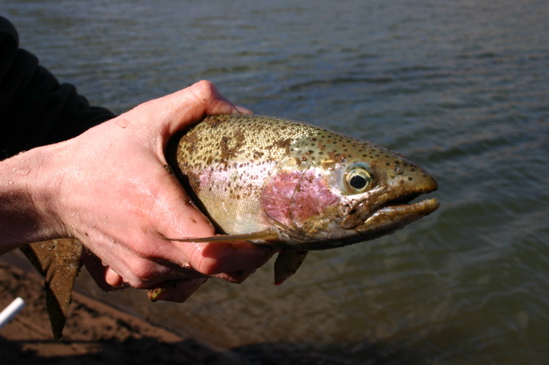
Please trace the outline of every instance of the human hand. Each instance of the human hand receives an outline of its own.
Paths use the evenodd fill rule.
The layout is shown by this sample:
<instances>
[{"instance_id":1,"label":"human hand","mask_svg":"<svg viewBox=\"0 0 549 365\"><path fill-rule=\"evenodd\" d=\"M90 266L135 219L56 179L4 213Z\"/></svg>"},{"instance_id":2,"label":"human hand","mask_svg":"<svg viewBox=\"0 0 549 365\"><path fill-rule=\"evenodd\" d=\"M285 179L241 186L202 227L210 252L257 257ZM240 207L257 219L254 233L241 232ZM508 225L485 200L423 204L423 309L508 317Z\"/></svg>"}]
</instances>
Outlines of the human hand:
<instances>
[{"instance_id":1,"label":"human hand","mask_svg":"<svg viewBox=\"0 0 549 365\"><path fill-rule=\"evenodd\" d=\"M164 290L159 299L183 301L201 285L207 276L216 276L229 281L240 282L270 258L272 251L245 242L227 243L182 243L167 241L162 237L207 237L215 234L213 226L193 204L175 177L165 169L166 162L164 151L171 136L178 131L186 129L207 115L225 113L248 113L249 111L234 105L222 97L211 83L203 81L176 93L145 103L70 140L42 148L48 152L40 167L43 183L51 186L47 209L55 219L58 231L63 231L63 236L78 238L90 251L83 257L87 267L100 286L105 290L129 285L136 288L151 288L169 280L175 284Z\"/></svg>"}]
</instances>

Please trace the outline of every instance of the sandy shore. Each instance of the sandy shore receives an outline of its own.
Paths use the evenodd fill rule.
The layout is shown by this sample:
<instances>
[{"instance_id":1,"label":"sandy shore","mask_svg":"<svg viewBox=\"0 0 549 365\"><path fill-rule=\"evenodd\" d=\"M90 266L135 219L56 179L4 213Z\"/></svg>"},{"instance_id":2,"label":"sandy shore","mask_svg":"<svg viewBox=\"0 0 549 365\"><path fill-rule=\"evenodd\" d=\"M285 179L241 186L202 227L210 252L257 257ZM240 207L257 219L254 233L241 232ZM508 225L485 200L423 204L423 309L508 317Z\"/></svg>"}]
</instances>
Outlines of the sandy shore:
<instances>
[{"instance_id":1,"label":"sandy shore","mask_svg":"<svg viewBox=\"0 0 549 365\"><path fill-rule=\"evenodd\" d=\"M378 362L380 355L375 348L367 346L366 352L371 356L371 361L356 360L355 354L338 344L324 345L306 342L302 343L286 342L249 344L222 351L215 350L191 337L184 337L135 317L78 292L74 291L69 316L61 341L54 341L45 304L43 280L22 256L10 254L0 257L0 310L4 310L18 295L24 299L26 306L13 320L0 330L0 364L91 364L118 365L126 362L134 364L253 365L275 365L282 364L321 365L382 364L395 362Z\"/></svg>"},{"instance_id":2,"label":"sandy shore","mask_svg":"<svg viewBox=\"0 0 549 365\"><path fill-rule=\"evenodd\" d=\"M229 364L243 364L236 354L229 352L217 352L190 338L183 338L173 333L150 324L78 293L74 293L70 316L61 341L54 341L52 335L46 310L42 280L38 274L28 273L11 265L0 263L0 310L4 309L18 295L25 300L26 306L13 320L0 330L0 353L2 357L2 364L119 364L127 361L133 364Z\"/></svg>"}]
</instances>

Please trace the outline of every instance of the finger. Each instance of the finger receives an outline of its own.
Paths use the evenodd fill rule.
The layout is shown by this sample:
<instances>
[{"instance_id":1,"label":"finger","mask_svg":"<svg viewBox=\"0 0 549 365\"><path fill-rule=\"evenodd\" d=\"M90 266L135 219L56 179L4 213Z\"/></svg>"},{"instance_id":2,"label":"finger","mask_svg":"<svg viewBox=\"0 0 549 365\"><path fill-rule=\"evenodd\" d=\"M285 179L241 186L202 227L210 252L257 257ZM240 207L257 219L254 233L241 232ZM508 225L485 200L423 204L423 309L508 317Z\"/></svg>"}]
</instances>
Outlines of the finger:
<instances>
[{"instance_id":1,"label":"finger","mask_svg":"<svg viewBox=\"0 0 549 365\"><path fill-rule=\"evenodd\" d=\"M123 260L114 260L110 262L99 259L97 254L93 253L87 246L82 256L82 259L88 271L99 287L104 291L108 291L117 290L128 287L142 288L150 286L162 281L167 280L163 276L169 269L150 260L139 257L128 253L128 251L117 245L110 248L109 255L98 255L107 258L112 257L123 258Z\"/></svg>"},{"instance_id":2,"label":"finger","mask_svg":"<svg viewBox=\"0 0 549 365\"><path fill-rule=\"evenodd\" d=\"M237 114L252 114L254 113L250 110L246 108L239 105L234 105L235 110L239 113Z\"/></svg>"},{"instance_id":3,"label":"finger","mask_svg":"<svg viewBox=\"0 0 549 365\"><path fill-rule=\"evenodd\" d=\"M127 286L122 277L109 267L102 264L100 259L85 247L82 257L83 262L91 276L102 291L110 291L123 288Z\"/></svg>"},{"instance_id":4,"label":"finger","mask_svg":"<svg viewBox=\"0 0 549 365\"><path fill-rule=\"evenodd\" d=\"M209 278L207 276L194 270L187 260L182 264L175 263L168 259L153 257L150 255L145 258L138 256L129 255L125 261L119 261L117 268L109 267L105 272L105 281L115 289L129 286L140 289L153 288L164 282L176 280L197 279ZM117 255L122 256L125 254L121 252Z\"/></svg>"},{"instance_id":5,"label":"finger","mask_svg":"<svg viewBox=\"0 0 549 365\"><path fill-rule=\"evenodd\" d=\"M233 242L221 242L196 244L173 241L173 244L182 247L182 245L193 245L194 249L191 253L190 259L190 263L194 269L204 274L209 276L222 273L234 273L242 271L254 270L262 266L271 258L275 251L268 247L255 245L245 241Z\"/></svg>"},{"instance_id":6,"label":"finger","mask_svg":"<svg viewBox=\"0 0 549 365\"><path fill-rule=\"evenodd\" d=\"M99 259L86 247L84 247L84 251L82 257L83 262L87 269L89 273L101 290L106 291L110 291L114 289L110 285L106 283L105 278L105 267L101 263Z\"/></svg>"},{"instance_id":7,"label":"finger","mask_svg":"<svg viewBox=\"0 0 549 365\"><path fill-rule=\"evenodd\" d=\"M213 83L204 80L196 83L189 87L156 100L154 102L162 103L153 106L153 112L157 114L159 106L162 105L162 109L169 113L169 119L175 123L169 123L167 131L168 135L172 135L178 131L186 128L202 119L207 115L224 114L250 114L249 110L245 108L236 106L221 94ZM143 105L148 106L148 102Z\"/></svg>"},{"instance_id":8,"label":"finger","mask_svg":"<svg viewBox=\"0 0 549 365\"><path fill-rule=\"evenodd\" d=\"M115 272L112 268L108 267L107 266L105 273L105 282L113 288L116 289L120 289L126 287L127 287L127 285L122 277L122 276Z\"/></svg>"}]
</instances>

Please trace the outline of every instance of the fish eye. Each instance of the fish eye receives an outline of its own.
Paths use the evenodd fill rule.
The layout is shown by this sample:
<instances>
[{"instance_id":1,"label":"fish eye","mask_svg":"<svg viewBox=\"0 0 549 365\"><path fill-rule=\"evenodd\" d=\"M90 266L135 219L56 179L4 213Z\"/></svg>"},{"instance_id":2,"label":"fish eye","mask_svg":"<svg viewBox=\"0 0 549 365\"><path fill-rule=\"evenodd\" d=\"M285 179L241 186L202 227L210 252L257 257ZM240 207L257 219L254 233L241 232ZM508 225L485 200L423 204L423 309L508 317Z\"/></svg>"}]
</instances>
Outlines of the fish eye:
<instances>
[{"instance_id":1,"label":"fish eye","mask_svg":"<svg viewBox=\"0 0 549 365\"><path fill-rule=\"evenodd\" d=\"M345 178L345 182L348 189L352 194L358 194L364 192L371 184L373 180L372 176L364 167L360 166L352 166L346 173Z\"/></svg>"}]
</instances>

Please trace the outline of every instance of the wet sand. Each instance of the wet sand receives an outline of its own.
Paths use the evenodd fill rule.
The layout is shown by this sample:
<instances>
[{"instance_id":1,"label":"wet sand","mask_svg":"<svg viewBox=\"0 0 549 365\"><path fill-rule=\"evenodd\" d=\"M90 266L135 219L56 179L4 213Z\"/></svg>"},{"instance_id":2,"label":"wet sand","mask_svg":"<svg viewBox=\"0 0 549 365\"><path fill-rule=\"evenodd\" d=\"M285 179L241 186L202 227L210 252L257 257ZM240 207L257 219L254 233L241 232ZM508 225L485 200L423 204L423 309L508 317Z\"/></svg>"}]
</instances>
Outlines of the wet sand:
<instances>
[{"instance_id":1,"label":"wet sand","mask_svg":"<svg viewBox=\"0 0 549 365\"><path fill-rule=\"evenodd\" d=\"M21 364L118 364L128 362L134 365L145 364L256 365L300 364L305 365L347 365L359 363L354 354L346 348L336 344L328 346L309 342L299 343L288 342L247 344L223 350L212 348L192 337L174 333L161 327L153 325L142 319L119 310L82 293L74 290L68 319L61 340L54 341L45 304L43 279L18 252L12 252L0 257L0 310L4 309L18 296L23 297L26 307L4 327L0 329L0 364L16 365ZM388 364L375 347L367 345L365 350L372 358L364 364Z\"/></svg>"},{"instance_id":2,"label":"wet sand","mask_svg":"<svg viewBox=\"0 0 549 365\"><path fill-rule=\"evenodd\" d=\"M63 338L54 342L46 310L42 278L37 274L29 273L9 264L0 263L0 311L19 295L25 300L26 306L13 320L0 330L0 353L2 357L1 363L12 364L119 364L129 360L134 364L150 364L155 362L165 364L244 364L235 353L215 351L191 338L185 338L115 309L79 293L75 292L71 306L70 317L65 328Z\"/></svg>"}]
</instances>

